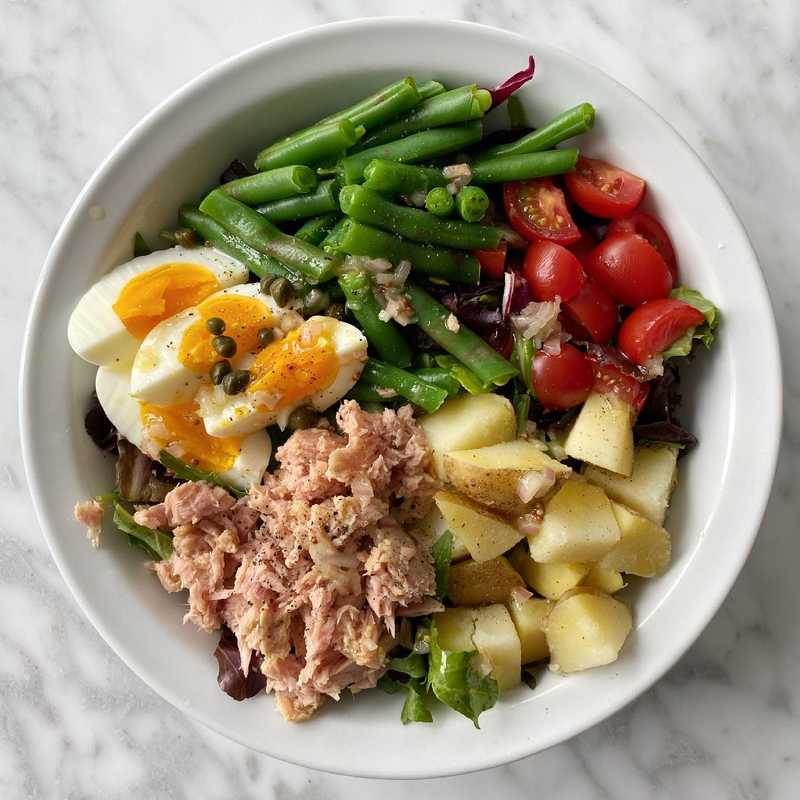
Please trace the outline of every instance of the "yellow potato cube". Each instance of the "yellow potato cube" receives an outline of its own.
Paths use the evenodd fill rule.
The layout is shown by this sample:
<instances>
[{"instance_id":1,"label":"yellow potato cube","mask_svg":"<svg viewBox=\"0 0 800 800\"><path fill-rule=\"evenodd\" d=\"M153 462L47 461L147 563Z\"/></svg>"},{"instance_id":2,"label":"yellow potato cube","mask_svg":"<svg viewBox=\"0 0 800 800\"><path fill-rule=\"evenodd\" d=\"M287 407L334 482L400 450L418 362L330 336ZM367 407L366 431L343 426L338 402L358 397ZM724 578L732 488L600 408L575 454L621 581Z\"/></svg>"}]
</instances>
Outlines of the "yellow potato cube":
<instances>
[{"instance_id":1,"label":"yellow potato cube","mask_svg":"<svg viewBox=\"0 0 800 800\"><path fill-rule=\"evenodd\" d=\"M594 564L585 578L582 583L583 586L591 587L608 594L612 594L624 588L625 584L623 577L618 571L604 567L599 564Z\"/></svg>"},{"instance_id":2,"label":"yellow potato cube","mask_svg":"<svg viewBox=\"0 0 800 800\"><path fill-rule=\"evenodd\" d=\"M480 655L488 664L500 690L504 691L519 685L521 678L521 646L519 637L509 612L504 605L498 604L476 609L475 624L473 640Z\"/></svg>"},{"instance_id":3,"label":"yellow potato cube","mask_svg":"<svg viewBox=\"0 0 800 800\"><path fill-rule=\"evenodd\" d=\"M590 565L579 563L555 564L543 564L535 562L530 556L528 549L523 543L515 547L508 556L513 567L522 575L529 587L544 597L554 601L560 598L563 594L579 585L590 571Z\"/></svg>"},{"instance_id":4,"label":"yellow potato cube","mask_svg":"<svg viewBox=\"0 0 800 800\"><path fill-rule=\"evenodd\" d=\"M617 520L621 533L620 541L599 562L599 566L643 577L652 577L662 574L666 569L671 559L671 541L668 531L642 516L631 511L618 503L612 503L613 512Z\"/></svg>"},{"instance_id":5,"label":"yellow potato cube","mask_svg":"<svg viewBox=\"0 0 800 800\"><path fill-rule=\"evenodd\" d=\"M508 609L517 631L521 646L521 659L523 664L541 660L547 658L549 654L545 633L546 620L551 607L550 601L536 597L521 598L519 594L512 592L507 602Z\"/></svg>"},{"instance_id":6,"label":"yellow potato cube","mask_svg":"<svg viewBox=\"0 0 800 800\"><path fill-rule=\"evenodd\" d=\"M565 451L569 456L623 475L630 475L632 470L634 447L632 424L632 414L630 406L617 395L593 392L586 400L565 441Z\"/></svg>"},{"instance_id":7,"label":"yellow potato cube","mask_svg":"<svg viewBox=\"0 0 800 800\"><path fill-rule=\"evenodd\" d=\"M488 561L479 562L469 559L453 564L450 569L448 584L448 595L455 605L485 605L505 602L514 588L525 586L522 578L505 557L500 556Z\"/></svg>"}]
</instances>

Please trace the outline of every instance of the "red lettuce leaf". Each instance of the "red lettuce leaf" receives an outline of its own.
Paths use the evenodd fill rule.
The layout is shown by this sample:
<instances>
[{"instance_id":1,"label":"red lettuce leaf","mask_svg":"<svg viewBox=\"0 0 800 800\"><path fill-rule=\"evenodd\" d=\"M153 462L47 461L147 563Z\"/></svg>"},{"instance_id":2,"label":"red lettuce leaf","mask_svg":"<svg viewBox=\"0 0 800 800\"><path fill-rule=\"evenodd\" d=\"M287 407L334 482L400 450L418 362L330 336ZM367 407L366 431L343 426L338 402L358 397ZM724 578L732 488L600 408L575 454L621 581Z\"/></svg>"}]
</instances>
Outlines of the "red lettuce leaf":
<instances>
[{"instance_id":1,"label":"red lettuce leaf","mask_svg":"<svg viewBox=\"0 0 800 800\"><path fill-rule=\"evenodd\" d=\"M219 665L218 678L218 684L223 691L235 700L240 701L254 696L262 691L266 685L266 678L260 670L262 656L257 653L253 653L248 674L246 677L241 666L241 661L236 637L228 627L224 626L221 630L219 643L214 653Z\"/></svg>"},{"instance_id":2,"label":"red lettuce leaf","mask_svg":"<svg viewBox=\"0 0 800 800\"><path fill-rule=\"evenodd\" d=\"M492 97L492 109L505 101L511 95L533 78L535 69L535 63L533 55L529 55L529 60L527 68L517 72L493 89L489 90Z\"/></svg>"}]
</instances>

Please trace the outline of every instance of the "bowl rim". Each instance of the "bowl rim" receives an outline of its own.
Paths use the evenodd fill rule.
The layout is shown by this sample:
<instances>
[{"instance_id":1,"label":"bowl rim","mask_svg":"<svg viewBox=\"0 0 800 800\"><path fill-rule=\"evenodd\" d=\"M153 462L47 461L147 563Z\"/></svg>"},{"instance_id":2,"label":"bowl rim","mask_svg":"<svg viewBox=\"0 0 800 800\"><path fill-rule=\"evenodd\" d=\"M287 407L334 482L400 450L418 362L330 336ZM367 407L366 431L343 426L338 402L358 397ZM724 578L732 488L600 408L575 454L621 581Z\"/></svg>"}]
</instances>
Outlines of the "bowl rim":
<instances>
[{"instance_id":1,"label":"bowl rim","mask_svg":"<svg viewBox=\"0 0 800 800\"><path fill-rule=\"evenodd\" d=\"M365 34L371 29L413 24L440 29L444 34L457 28L475 28L487 35L504 37L536 47L537 40L497 27L462 20L432 19L408 16L356 18L317 25L264 41L225 59L200 73L164 98L123 136L96 168L75 199L55 235L35 287L24 335L19 386L19 420L24 468L36 517L55 563L83 613L115 653L144 683L175 707L220 734L248 748L253 747L244 738L176 696L157 676L144 668L103 623L58 554L57 536L41 500L32 434L35 422L31 415L29 399L34 372L32 345L49 275L54 269L74 229L85 223L78 212L129 147L167 115L174 104L198 90L209 81L229 72L235 72L250 59L258 58L263 51L301 44L318 36L334 35L343 28L359 28ZM635 93L601 69L569 51L543 41L539 44L593 71L624 93L672 134L676 143L714 186L721 205L737 228L755 269L753 277L768 311L765 329L759 332L774 391L763 397L766 423L762 432L768 468L761 478L757 493L751 494L752 524L744 528L738 557L728 565L728 574L715 582L702 614L693 617L673 651L616 696L614 701L570 726L568 733L542 737L544 744L510 743L502 755L476 756L474 766L456 769L414 767L400 775L373 764L356 772L329 765L322 766L312 757L261 752L292 764L339 774L375 778L430 778L482 770L509 763L564 742L618 712L655 684L689 649L720 608L741 571L755 541L770 496L779 453L783 403L782 367L776 323L766 283L748 233L717 179L684 137L657 111Z\"/></svg>"}]
</instances>

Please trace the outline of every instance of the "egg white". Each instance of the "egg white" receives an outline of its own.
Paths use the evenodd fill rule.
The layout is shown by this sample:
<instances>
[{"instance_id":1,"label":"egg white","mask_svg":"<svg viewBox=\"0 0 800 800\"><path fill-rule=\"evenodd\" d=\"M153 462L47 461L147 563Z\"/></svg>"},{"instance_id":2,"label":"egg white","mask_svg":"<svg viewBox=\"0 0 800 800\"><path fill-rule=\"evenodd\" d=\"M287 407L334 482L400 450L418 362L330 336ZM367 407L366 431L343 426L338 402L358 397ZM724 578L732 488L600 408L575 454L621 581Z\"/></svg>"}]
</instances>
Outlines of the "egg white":
<instances>
[{"instance_id":1,"label":"egg white","mask_svg":"<svg viewBox=\"0 0 800 800\"><path fill-rule=\"evenodd\" d=\"M130 395L130 373L126 368L106 366L100 366L96 378L96 390L99 401L109 419L123 437L151 457L158 459L159 445L148 437L141 420L141 403ZM271 440L266 430L257 430L243 437L242 447L231 468L219 474L222 478L241 489L248 489L252 483L260 483L269 463L271 452Z\"/></svg>"},{"instance_id":2,"label":"egg white","mask_svg":"<svg viewBox=\"0 0 800 800\"><path fill-rule=\"evenodd\" d=\"M139 347L140 341L128 331L113 309L113 305L128 282L138 275L168 263L190 263L205 267L213 273L223 288L243 283L248 279L248 268L223 252L211 247L185 248L178 246L138 257L115 268L91 287L79 301L70 318L68 326L68 340L75 353L85 360L96 365L114 364L129 365Z\"/></svg>"},{"instance_id":3,"label":"egg white","mask_svg":"<svg viewBox=\"0 0 800 800\"><path fill-rule=\"evenodd\" d=\"M306 321L304 325L322 325L324 333L331 337L339 363L338 371L334 380L327 388L300 399L294 404L274 411L264 410L255 396L246 392L232 396L226 395L221 387L207 386L202 387L196 397L199 408L199 415L203 418L207 432L214 436L242 436L269 425L276 424L283 430L292 411L300 406L309 405L319 411L323 411L342 398L359 379L367 356L367 340L363 333L352 325L330 317L316 316ZM241 365L246 368L247 362Z\"/></svg>"},{"instance_id":4,"label":"egg white","mask_svg":"<svg viewBox=\"0 0 800 800\"><path fill-rule=\"evenodd\" d=\"M179 357L183 336L200 315L196 306L176 314L155 326L142 341L133 361L131 372L131 394L139 400L164 405L190 400L202 385L211 385L209 374L199 374L182 364ZM206 301L222 295L239 295L253 298L261 302L270 313L272 326L282 328L285 333L303 322L298 312L302 307L302 299L294 299L281 308L271 296L261 293L259 283L249 283L226 289L209 296ZM230 361L236 369L248 354L240 353Z\"/></svg>"}]
</instances>

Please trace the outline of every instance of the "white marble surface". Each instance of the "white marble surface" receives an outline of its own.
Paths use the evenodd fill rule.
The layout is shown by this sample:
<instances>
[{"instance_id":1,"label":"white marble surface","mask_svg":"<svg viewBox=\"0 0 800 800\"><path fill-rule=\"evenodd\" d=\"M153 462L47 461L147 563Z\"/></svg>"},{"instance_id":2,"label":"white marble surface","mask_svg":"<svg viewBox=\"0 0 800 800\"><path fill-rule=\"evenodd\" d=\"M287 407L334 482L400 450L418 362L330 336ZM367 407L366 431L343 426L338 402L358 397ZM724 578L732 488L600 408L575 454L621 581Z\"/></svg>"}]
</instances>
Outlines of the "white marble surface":
<instances>
[{"instance_id":1,"label":"white marble surface","mask_svg":"<svg viewBox=\"0 0 800 800\"><path fill-rule=\"evenodd\" d=\"M800 182L800 9L795 0L638 0L527 4L521 0L338 2L327 0L219 3L199 0L57 3L40 0L0 0L0 227L4 261L0 279L0 352L4 366L0 402L0 731L0 798L330 798L405 797L408 791L441 798L557 796L563 798L794 798L800 796L800 594L798 588L800 492L800 366L793 349L800 344L800 277L796 190ZM756 548L727 602L692 650L654 689L612 719L568 743L508 767L466 777L410 785L334 777L285 765L248 751L190 722L143 685L112 653L81 614L57 572L35 522L21 469L15 386L24 321L38 271L62 216L100 159L147 110L199 71L266 38L326 21L382 13L431 15L476 20L545 38L596 63L645 98L677 127L710 165L742 217L759 254L775 304L785 356L786 414L784 445L773 495Z\"/></svg>"}]
</instances>

